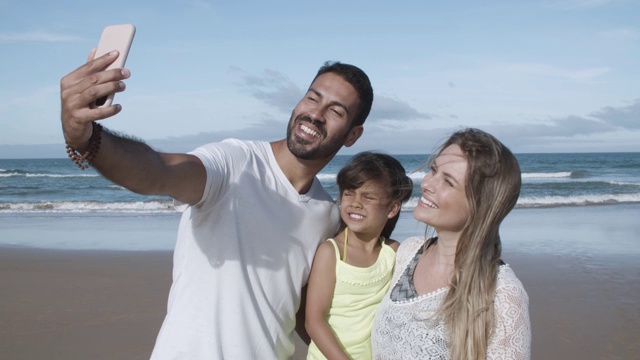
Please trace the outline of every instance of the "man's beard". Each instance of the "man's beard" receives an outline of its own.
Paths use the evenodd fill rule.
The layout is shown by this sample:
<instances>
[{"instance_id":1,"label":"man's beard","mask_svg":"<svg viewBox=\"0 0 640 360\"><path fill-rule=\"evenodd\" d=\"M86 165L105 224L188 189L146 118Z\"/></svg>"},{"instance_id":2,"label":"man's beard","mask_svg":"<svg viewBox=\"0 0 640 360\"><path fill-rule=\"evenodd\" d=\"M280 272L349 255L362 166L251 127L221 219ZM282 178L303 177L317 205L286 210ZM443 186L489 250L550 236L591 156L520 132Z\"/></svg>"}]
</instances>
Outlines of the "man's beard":
<instances>
[{"instance_id":1,"label":"man's beard","mask_svg":"<svg viewBox=\"0 0 640 360\"><path fill-rule=\"evenodd\" d=\"M311 160L322 159L333 156L342 146L347 135L335 137L331 139L328 139L326 130L324 126L321 122L313 120L307 115L300 115L294 118L294 114L292 114L287 131L287 145L290 152L298 158L305 160ZM295 135L293 129L302 121L310 123L318 130L324 140L320 140L320 143L314 146L310 146L310 142Z\"/></svg>"}]
</instances>

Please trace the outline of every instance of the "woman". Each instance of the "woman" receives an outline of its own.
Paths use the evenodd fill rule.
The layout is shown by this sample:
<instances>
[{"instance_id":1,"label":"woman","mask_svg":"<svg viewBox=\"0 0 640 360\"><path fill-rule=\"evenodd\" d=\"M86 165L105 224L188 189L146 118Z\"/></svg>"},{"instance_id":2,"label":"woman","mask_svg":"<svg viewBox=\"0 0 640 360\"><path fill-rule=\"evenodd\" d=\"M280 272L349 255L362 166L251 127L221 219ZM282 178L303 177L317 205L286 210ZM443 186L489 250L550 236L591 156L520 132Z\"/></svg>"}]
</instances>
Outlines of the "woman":
<instances>
[{"instance_id":1,"label":"woman","mask_svg":"<svg viewBox=\"0 0 640 360\"><path fill-rule=\"evenodd\" d=\"M512 269L501 260L500 224L516 203L520 192L521 176L518 163L512 152L491 135L476 129L467 129L455 133L446 141L430 164L430 170L421 183L422 195L414 211L414 217L434 229L438 236L428 238L416 237L405 240L398 250L395 270L389 294L384 298L376 313L372 335L372 346L375 359L529 359L531 335L527 294Z\"/></svg>"}]
</instances>

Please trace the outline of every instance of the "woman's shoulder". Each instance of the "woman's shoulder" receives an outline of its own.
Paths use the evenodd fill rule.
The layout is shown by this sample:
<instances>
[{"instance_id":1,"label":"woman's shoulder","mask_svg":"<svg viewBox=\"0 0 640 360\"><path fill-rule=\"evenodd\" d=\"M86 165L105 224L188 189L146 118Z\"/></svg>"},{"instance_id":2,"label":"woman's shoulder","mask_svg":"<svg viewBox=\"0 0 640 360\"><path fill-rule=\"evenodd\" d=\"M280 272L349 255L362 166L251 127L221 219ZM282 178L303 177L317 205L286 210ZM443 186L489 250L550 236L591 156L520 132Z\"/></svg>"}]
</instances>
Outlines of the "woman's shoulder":
<instances>
[{"instance_id":1,"label":"woman's shoulder","mask_svg":"<svg viewBox=\"0 0 640 360\"><path fill-rule=\"evenodd\" d=\"M503 285L515 285L522 286L522 284L509 264L499 265L498 272L498 286Z\"/></svg>"},{"instance_id":2,"label":"woman's shoulder","mask_svg":"<svg viewBox=\"0 0 640 360\"><path fill-rule=\"evenodd\" d=\"M416 250L425 243L425 239L422 237L410 237L400 243L398 250L399 252L401 251L405 251L414 252L414 250Z\"/></svg>"},{"instance_id":3,"label":"woman's shoulder","mask_svg":"<svg viewBox=\"0 0 640 360\"><path fill-rule=\"evenodd\" d=\"M522 283L513 270L509 265L500 265L497 276L496 293L496 297L504 297L512 299L516 301L524 301L528 302L528 296Z\"/></svg>"},{"instance_id":4,"label":"woman's shoulder","mask_svg":"<svg viewBox=\"0 0 640 360\"><path fill-rule=\"evenodd\" d=\"M421 246L425 243L425 239L420 237L412 237L403 241L399 245L396 256L396 267L405 268L413 258Z\"/></svg>"}]
</instances>

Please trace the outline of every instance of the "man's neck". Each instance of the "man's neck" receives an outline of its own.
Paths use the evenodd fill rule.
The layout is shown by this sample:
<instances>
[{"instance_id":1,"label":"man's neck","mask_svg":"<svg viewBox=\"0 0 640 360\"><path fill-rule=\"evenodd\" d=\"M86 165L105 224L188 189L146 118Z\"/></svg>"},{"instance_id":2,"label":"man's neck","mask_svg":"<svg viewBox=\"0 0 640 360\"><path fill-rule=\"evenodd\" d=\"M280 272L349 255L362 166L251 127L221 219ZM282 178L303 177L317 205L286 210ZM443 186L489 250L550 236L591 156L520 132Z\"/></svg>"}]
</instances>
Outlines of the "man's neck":
<instances>
[{"instance_id":1,"label":"man's neck","mask_svg":"<svg viewBox=\"0 0 640 360\"><path fill-rule=\"evenodd\" d=\"M308 192L313 182L314 178L331 159L331 158L316 160L307 160L299 159L290 152L285 139L270 143L276 160L279 166L292 185L300 194L304 194Z\"/></svg>"}]
</instances>

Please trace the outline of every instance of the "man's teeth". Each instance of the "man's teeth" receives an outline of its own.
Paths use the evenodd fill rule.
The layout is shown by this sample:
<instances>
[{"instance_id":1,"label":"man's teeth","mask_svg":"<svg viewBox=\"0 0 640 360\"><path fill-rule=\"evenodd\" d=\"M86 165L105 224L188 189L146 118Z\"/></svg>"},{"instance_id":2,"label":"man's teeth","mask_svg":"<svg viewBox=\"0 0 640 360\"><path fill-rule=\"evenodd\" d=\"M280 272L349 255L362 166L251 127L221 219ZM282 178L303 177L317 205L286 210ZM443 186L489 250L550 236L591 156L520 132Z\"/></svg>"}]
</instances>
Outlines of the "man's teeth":
<instances>
[{"instance_id":1,"label":"man's teeth","mask_svg":"<svg viewBox=\"0 0 640 360\"><path fill-rule=\"evenodd\" d=\"M421 197L421 202L422 202L428 206L432 208L437 209L438 207L432 202L423 197Z\"/></svg>"},{"instance_id":2,"label":"man's teeth","mask_svg":"<svg viewBox=\"0 0 640 360\"><path fill-rule=\"evenodd\" d=\"M356 220L360 220L364 219L364 216L357 214L349 214L350 217L356 219Z\"/></svg>"},{"instance_id":3,"label":"man's teeth","mask_svg":"<svg viewBox=\"0 0 640 360\"><path fill-rule=\"evenodd\" d=\"M311 129L305 125L301 125L301 129L306 133L315 137L319 137L320 135L315 131Z\"/></svg>"}]
</instances>

